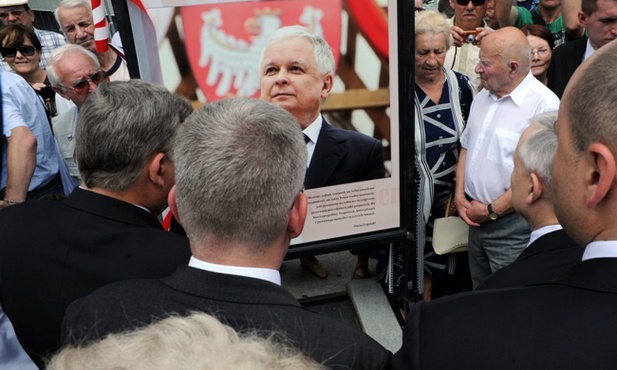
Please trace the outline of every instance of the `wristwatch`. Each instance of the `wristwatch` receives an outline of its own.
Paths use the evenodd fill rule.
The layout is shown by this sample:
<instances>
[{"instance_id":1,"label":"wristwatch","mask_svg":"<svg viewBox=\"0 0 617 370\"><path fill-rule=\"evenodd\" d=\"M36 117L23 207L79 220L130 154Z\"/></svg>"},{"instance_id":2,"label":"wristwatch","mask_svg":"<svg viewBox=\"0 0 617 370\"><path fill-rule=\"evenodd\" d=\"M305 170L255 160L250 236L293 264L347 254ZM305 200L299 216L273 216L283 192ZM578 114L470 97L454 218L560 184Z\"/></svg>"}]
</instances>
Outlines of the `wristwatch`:
<instances>
[{"instance_id":1,"label":"wristwatch","mask_svg":"<svg viewBox=\"0 0 617 370\"><path fill-rule=\"evenodd\" d=\"M499 215L493 210L492 203L489 203L487 206L490 220L494 221L498 219Z\"/></svg>"}]
</instances>

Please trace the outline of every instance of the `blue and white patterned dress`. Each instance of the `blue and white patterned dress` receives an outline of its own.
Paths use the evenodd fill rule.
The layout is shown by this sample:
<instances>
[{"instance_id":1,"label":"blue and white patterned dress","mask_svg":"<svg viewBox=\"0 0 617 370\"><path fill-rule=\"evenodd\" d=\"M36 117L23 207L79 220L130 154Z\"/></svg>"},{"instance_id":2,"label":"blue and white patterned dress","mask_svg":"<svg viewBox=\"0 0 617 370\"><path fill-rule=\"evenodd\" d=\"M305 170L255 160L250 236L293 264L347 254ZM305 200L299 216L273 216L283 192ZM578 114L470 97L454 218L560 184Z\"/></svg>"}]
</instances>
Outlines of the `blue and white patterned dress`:
<instances>
[{"instance_id":1,"label":"blue and white patterned dress","mask_svg":"<svg viewBox=\"0 0 617 370\"><path fill-rule=\"evenodd\" d=\"M447 273L452 274L456 266L456 255L448 255L440 256L435 254L431 243L433 219L437 217L443 217L445 213L445 202L452 191L454 186L455 169L460 149L459 138L464 128L473 98L474 91L467 77L444 68L445 80L439 103L433 102L419 86L415 85L415 154L417 194L415 203L408 205L415 207L418 221L415 238L419 247L415 250L419 261L424 261L424 269L431 274L445 275ZM404 249L399 246L393 246L387 254L378 258L378 281L389 284L390 293L402 293L404 289ZM418 280L423 287L422 270L420 268Z\"/></svg>"}]
</instances>

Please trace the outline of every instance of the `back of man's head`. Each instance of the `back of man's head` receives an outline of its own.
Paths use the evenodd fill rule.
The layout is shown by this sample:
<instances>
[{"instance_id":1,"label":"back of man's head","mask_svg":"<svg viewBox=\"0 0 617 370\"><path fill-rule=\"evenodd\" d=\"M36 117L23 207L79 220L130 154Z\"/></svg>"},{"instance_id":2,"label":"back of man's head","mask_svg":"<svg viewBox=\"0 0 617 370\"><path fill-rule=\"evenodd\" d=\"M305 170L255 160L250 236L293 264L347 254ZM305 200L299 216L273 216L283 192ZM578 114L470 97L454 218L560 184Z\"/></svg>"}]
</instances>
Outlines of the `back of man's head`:
<instances>
[{"instance_id":1,"label":"back of man's head","mask_svg":"<svg viewBox=\"0 0 617 370\"><path fill-rule=\"evenodd\" d=\"M560 110L569 123L569 127L574 148L579 154L584 152L594 142L601 142L607 144L612 150L617 151L617 125L615 119L617 115L617 106L615 102L617 91L617 73L606 73L614 68L614 63L617 58L617 45L614 41L600 49L589 59L578 68L568 84L568 87L564 93Z\"/></svg>"},{"instance_id":2,"label":"back of man's head","mask_svg":"<svg viewBox=\"0 0 617 370\"><path fill-rule=\"evenodd\" d=\"M306 169L307 153L299 126L291 114L280 108L260 100L244 98L232 98L208 104L191 115L179 130L175 145L176 191L177 207L180 219L192 243L202 244L208 238L222 242L264 247L269 245L286 229L290 210L298 194L302 189Z\"/></svg>"},{"instance_id":3,"label":"back of man's head","mask_svg":"<svg viewBox=\"0 0 617 370\"><path fill-rule=\"evenodd\" d=\"M104 83L91 93L80 111L77 124L75 156L82 179L88 188L100 188L116 191L123 191L130 188L143 170L148 158L157 153L162 153L171 158L173 154L173 140L178 127L192 111L192 107L186 99L171 93L164 87L141 80L134 79L129 81Z\"/></svg>"},{"instance_id":4,"label":"back of man's head","mask_svg":"<svg viewBox=\"0 0 617 370\"><path fill-rule=\"evenodd\" d=\"M557 147L557 137L555 131L555 123L557 119L557 111L553 111L540 114L530 119L530 126L525 130L530 132L520 144L517 149L517 154L525 167L529 171L537 174L550 190L551 178L552 160L555 154Z\"/></svg>"}]
</instances>

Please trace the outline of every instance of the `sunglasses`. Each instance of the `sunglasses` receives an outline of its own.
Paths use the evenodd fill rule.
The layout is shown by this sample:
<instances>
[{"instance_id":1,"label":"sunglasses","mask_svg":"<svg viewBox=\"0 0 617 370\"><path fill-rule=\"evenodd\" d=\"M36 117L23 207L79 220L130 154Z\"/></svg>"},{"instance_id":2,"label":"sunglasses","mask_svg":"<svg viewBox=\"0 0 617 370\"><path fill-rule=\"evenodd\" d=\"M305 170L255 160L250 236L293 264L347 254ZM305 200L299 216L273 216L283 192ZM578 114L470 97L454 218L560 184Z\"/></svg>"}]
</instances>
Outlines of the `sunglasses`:
<instances>
[{"instance_id":1,"label":"sunglasses","mask_svg":"<svg viewBox=\"0 0 617 370\"><path fill-rule=\"evenodd\" d=\"M27 11L24 9L14 9L12 10L11 10L0 12L0 19L4 19L9 17L9 15L15 17L15 18L19 17L24 13Z\"/></svg>"},{"instance_id":2,"label":"sunglasses","mask_svg":"<svg viewBox=\"0 0 617 370\"><path fill-rule=\"evenodd\" d=\"M105 74L103 71L99 70L87 78L79 81L75 83L72 87L65 86L65 88L75 91L78 93L84 93L89 87L89 81L97 85L102 82L105 78Z\"/></svg>"},{"instance_id":3,"label":"sunglasses","mask_svg":"<svg viewBox=\"0 0 617 370\"><path fill-rule=\"evenodd\" d=\"M486 2L486 0L456 0L456 3L459 5L463 6L467 6L470 1L471 1L474 6L481 6L485 4Z\"/></svg>"},{"instance_id":4,"label":"sunglasses","mask_svg":"<svg viewBox=\"0 0 617 370\"><path fill-rule=\"evenodd\" d=\"M36 50L33 46L22 46L17 48L12 48L4 47L0 48L0 52L4 58L13 58L15 57L17 52L19 51L20 52L22 56L33 56Z\"/></svg>"}]
</instances>

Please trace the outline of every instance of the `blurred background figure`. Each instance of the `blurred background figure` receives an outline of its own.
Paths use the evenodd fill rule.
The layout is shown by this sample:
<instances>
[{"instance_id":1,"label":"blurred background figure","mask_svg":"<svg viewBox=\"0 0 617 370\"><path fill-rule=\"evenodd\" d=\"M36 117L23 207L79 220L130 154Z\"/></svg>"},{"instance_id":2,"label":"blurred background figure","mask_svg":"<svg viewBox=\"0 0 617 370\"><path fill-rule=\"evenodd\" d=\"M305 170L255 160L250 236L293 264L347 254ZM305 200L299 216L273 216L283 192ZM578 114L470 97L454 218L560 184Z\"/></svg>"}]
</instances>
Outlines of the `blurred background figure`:
<instances>
[{"instance_id":1,"label":"blurred background figure","mask_svg":"<svg viewBox=\"0 0 617 370\"><path fill-rule=\"evenodd\" d=\"M548 71L551 64L551 59L554 46L554 38L550 31L544 26L533 24L525 25L520 28L526 35L531 47L532 58L531 69L533 75L546 86L548 79Z\"/></svg>"},{"instance_id":2,"label":"blurred background figure","mask_svg":"<svg viewBox=\"0 0 617 370\"><path fill-rule=\"evenodd\" d=\"M47 56L56 48L66 43L64 36L56 32L34 28L33 24L35 19L34 12L29 8L27 0L0 0L0 25L6 26L14 24L19 24L34 32L39 40L42 47L42 55L40 59L40 64L41 68L45 69ZM0 66L7 71L11 71L5 60L0 60Z\"/></svg>"},{"instance_id":3,"label":"blurred background figure","mask_svg":"<svg viewBox=\"0 0 617 370\"><path fill-rule=\"evenodd\" d=\"M37 94L43 98L49 118L56 116L55 94L49 82L46 71L41 67L40 62L43 56L42 51L42 46L35 32L31 29L29 29L20 24L13 24L0 28L0 37L1 47L0 52L6 62L13 71L25 79L35 90Z\"/></svg>"},{"instance_id":4,"label":"blurred background figure","mask_svg":"<svg viewBox=\"0 0 617 370\"><path fill-rule=\"evenodd\" d=\"M467 77L444 67L445 56L452 42L449 25L444 17L437 12L427 10L415 16L415 154L417 171L415 181L419 187L416 212L420 225L415 236L419 248L424 248L425 268L425 281L423 299L430 300L431 296L433 276L444 277L455 273L457 254L440 256L435 254L432 245L432 227L434 218L444 216L446 202L453 189L455 169L459 153L459 138L464 129L473 97L473 88ZM403 293L404 258L404 248L390 250L389 261L379 264L378 271L383 283L387 276L386 271L388 264L393 270L393 279L391 293Z\"/></svg>"},{"instance_id":5,"label":"blurred background figure","mask_svg":"<svg viewBox=\"0 0 617 370\"><path fill-rule=\"evenodd\" d=\"M213 317L202 313L198 313L185 317L171 317L140 329L119 334L112 334L100 341L83 346L65 348L52 358L47 367L48 370L80 370L135 369L164 370L171 369L183 370L196 369L229 369L278 370L290 369L307 370L322 370L326 368L286 343L277 333L272 333L269 337L259 336L249 333L238 334L233 328L223 324Z\"/></svg>"}]
</instances>

